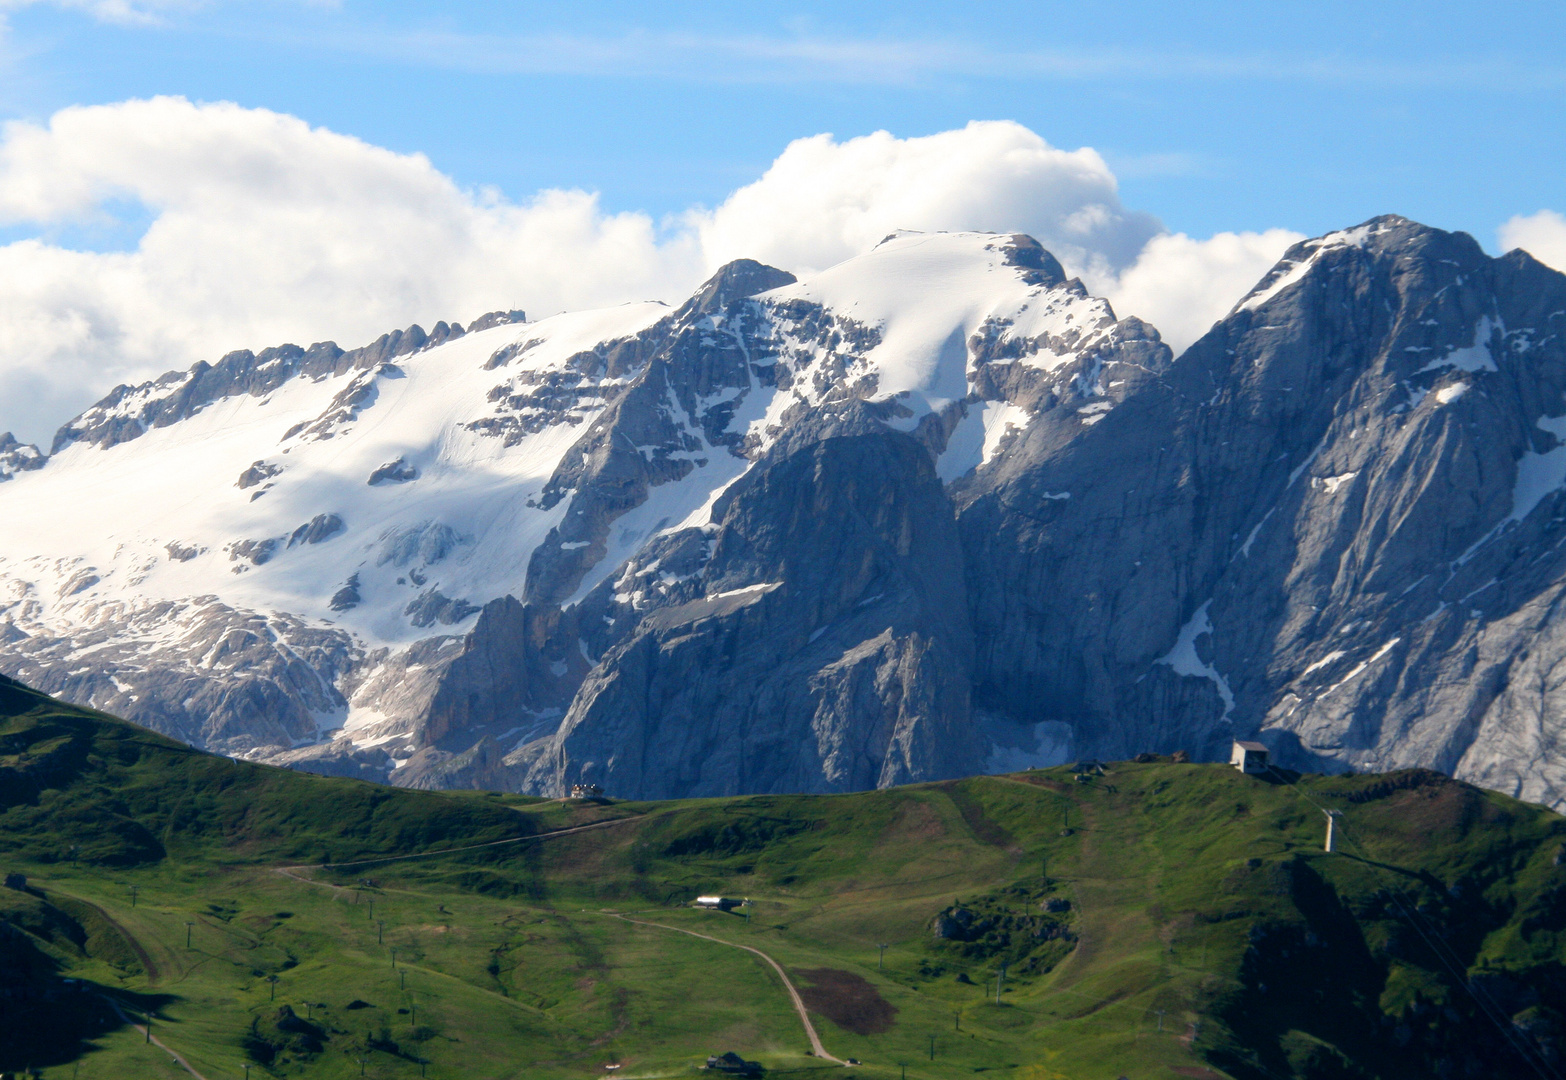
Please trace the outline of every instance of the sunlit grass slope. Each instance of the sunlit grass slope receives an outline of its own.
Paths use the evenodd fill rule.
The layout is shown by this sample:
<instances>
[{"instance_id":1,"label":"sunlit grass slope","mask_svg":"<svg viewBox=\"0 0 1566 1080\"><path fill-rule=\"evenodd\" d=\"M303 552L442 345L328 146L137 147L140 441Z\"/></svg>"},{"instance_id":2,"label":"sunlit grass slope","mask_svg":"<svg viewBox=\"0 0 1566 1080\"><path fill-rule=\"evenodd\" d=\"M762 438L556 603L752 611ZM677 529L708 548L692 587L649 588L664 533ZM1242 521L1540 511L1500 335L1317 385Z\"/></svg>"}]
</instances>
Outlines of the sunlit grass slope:
<instances>
[{"instance_id":1,"label":"sunlit grass slope","mask_svg":"<svg viewBox=\"0 0 1566 1080\"><path fill-rule=\"evenodd\" d=\"M844 1071L814 1056L779 978L757 957L719 942L756 946L789 970L831 1055L862 1060L858 1076L1084 1078L1537 1076L1551 1074L1566 988L1566 819L1432 774L1256 779L1219 765L1121 762L1081 783L1065 768L840 796L762 796L663 803L568 803L482 793L409 792L246 765L196 752L131 726L0 683L0 864L28 876L30 891L0 890L0 987L0 1070L36 1066L48 1077L189 1076L126 1021L152 1015L152 1034L204 1076L401 1077L551 1077L692 1075L708 1054L733 1050L779 1074L804 1077ZM690 910L688 900L709 892L752 900L730 914ZM1345 841L1333 855L1321 851L1326 809L1340 810Z\"/></svg>"}]
</instances>

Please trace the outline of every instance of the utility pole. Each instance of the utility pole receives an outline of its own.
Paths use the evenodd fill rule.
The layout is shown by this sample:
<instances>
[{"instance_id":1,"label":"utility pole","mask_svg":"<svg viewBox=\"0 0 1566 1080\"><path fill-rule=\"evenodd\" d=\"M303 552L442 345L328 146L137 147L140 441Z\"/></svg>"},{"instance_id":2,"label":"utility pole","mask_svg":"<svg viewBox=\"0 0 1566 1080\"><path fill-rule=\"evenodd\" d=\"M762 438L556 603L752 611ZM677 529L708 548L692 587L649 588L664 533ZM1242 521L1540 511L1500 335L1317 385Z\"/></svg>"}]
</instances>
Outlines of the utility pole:
<instances>
[{"instance_id":1,"label":"utility pole","mask_svg":"<svg viewBox=\"0 0 1566 1080\"><path fill-rule=\"evenodd\" d=\"M392 947L390 950L391 964L392 968L396 971L396 948Z\"/></svg>"},{"instance_id":2,"label":"utility pole","mask_svg":"<svg viewBox=\"0 0 1566 1080\"><path fill-rule=\"evenodd\" d=\"M1327 819L1327 829L1324 850L1329 853L1335 852L1336 838L1336 820L1342 816L1342 811L1334 809L1323 811Z\"/></svg>"},{"instance_id":3,"label":"utility pole","mask_svg":"<svg viewBox=\"0 0 1566 1080\"><path fill-rule=\"evenodd\" d=\"M189 950L191 946L191 934L194 923L191 921L186 921L185 925L187 929L187 941L186 946Z\"/></svg>"},{"instance_id":4,"label":"utility pole","mask_svg":"<svg viewBox=\"0 0 1566 1080\"><path fill-rule=\"evenodd\" d=\"M373 913L374 903L374 899L370 898L367 902L369 911L369 917L373 920L374 917Z\"/></svg>"},{"instance_id":5,"label":"utility pole","mask_svg":"<svg viewBox=\"0 0 1566 1080\"><path fill-rule=\"evenodd\" d=\"M877 944L878 951L878 971L884 970L884 953L888 946L887 944Z\"/></svg>"},{"instance_id":6,"label":"utility pole","mask_svg":"<svg viewBox=\"0 0 1566 1080\"><path fill-rule=\"evenodd\" d=\"M275 990L278 980L278 976L273 974L266 977L270 985L270 996L268 1000L275 1001Z\"/></svg>"},{"instance_id":7,"label":"utility pole","mask_svg":"<svg viewBox=\"0 0 1566 1080\"><path fill-rule=\"evenodd\" d=\"M399 970L400 982L400 990L406 991L406 972L404 968L403 970Z\"/></svg>"},{"instance_id":8,"label":"utility pole","mask_svg":"<svg viewBox=\"0 0 1566 1080\"><path fill-rule=\"evenodd\" d=\"M997 981L996 1004L1001 1005L1001 996L1007 965L1004 961L1001 966Z\"/></svg>"},{"instance_id":9,"label":"utility pole","mask_svg":"<svg viewBox=\"0 0 1566 1080\"><path fill-rule=\"evenodd\" d=\"M138 890L139 892L139 887L135 885L130 885L130 891L132 899L132 904L133 908L136 907Z\"/></svg>"},{"instance_id":10,"label":"utility pole","mask_svg":"<svg viewBox=\"0 0 1566 1080\"><path fill-rule=\"evenodd\" d=\"M383 944L384 920L377 920L378 931L377 944Z\"/></svg>"}]
</instances>

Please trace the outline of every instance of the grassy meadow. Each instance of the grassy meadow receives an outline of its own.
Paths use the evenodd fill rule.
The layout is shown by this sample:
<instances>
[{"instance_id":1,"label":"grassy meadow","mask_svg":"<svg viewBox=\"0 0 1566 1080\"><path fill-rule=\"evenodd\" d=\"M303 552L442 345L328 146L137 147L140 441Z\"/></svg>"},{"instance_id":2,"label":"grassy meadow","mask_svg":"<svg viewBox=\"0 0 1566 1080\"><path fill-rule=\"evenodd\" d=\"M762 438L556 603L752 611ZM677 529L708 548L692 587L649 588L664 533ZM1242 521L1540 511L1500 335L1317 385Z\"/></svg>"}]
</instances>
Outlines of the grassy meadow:
<instances>
[{"instance_id":1,"label":"grassy meadow","mask_svg":"<svg viewBox=\"0 0 1566 1080\"><path fill-rule=\"evenodd\" d=\"M1221 765L1122 762L1082 781L1063 768L846 795L756 796L660 803L547 801L492 793L412 793L231 762L5 684L0 695L0 869L27 874L29 890L0 889L0 974L27 994L0 997L0 1070L33 1068L47 1078L190 1076L125 1020L152 1016L152 1033L205 1077L555 1078L696 1076L708 1053L736 1052L792 1078L845 1072L814 1056L780 979L760 958L720 942L759 947L791 973L827 1050L867 1078L1295 1078L1460 1076L1477 1059L1487 1076L1532 1076L1555 1049L1566 988L1566 820L1543 809L1428 774L1256 779ZM690 908L705 892L751 899L727 914ZM1346 843L1323 852L1324 809L1340 810Z\"/></svg>"}]
</instances>

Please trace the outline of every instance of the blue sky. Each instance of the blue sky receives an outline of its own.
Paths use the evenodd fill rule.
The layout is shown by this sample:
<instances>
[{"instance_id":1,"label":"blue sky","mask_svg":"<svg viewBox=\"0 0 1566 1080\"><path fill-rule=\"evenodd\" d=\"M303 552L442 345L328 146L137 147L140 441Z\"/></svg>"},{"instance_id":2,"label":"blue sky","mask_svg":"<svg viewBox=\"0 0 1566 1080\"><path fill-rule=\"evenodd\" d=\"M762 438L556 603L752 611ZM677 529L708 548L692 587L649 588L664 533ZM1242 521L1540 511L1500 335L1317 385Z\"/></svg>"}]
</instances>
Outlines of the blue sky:
<instances>
[{"instance_id":1,"label":"blue sky","mask_svg":"<svg viewBox=\"0 0 1566 1080\"><path fill-rule=\"evenodd\" d=\"M1566 5L1385 3L1030 3L763 4L727 3L158 3L148 19L101 17L90 4L11 7L0 113L39 120L66 105L168 94L272 108L398 151L421 151L463 185L495 185L514 198L553 185L602 191L606 207L662 213L717 200L759 174L790 139L825 131L844 138L884 128L905 138L957 127L972 119L1016 119L1058 147L1095 146L1119 175L1124 200L1193 235L1282 225L1313 234L1389 210L1473 233L1493 248L1495 227L1511 216L1559 205L1566 146Z\"/></svg>"},{"instance_id":2,"label":"blue sky","mask_svg":"<svg viewBox=\"0 0 1566 1080\"><path fill-rule=\"evenodd\" d=\"M1121 314L1143 316L1180 349L1222 316L1292 242L1391 212L1471 234L1495 254L1513 243L1566 270L1566 5L1386 3L740 3L413 4L315 0L0 0L0 428L37 441L110 389L240 348L331 339L353 346L391 327L518 307L535 314L649 298L677 301L726 258L756 257L804 274L860 252L893 228L1032 231Z\"/></svg>"}]
</instances>

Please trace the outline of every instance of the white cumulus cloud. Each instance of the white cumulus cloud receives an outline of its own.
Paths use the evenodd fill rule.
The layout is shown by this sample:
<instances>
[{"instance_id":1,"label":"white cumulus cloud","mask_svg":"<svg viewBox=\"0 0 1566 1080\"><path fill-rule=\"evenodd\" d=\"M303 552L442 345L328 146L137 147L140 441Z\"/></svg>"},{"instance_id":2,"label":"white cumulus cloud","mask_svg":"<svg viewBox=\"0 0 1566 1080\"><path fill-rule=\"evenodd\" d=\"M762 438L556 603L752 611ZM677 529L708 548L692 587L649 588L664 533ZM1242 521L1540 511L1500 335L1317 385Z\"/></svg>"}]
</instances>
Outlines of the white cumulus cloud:
<instances>
[{"instance_id":1,"label":"white cumulus cloud","mask_svg":"<svg viewBox=\"0 0 1566 1080\"><path fill-rule=\"evenodd\" d=\"M1196 240L1182 233L1167 233L1150 238L1133 265L1118 275L1089 281L1110 300L1118 316L1135 315L1153 324L1177 354L1201 336L1229 312L1237 300L1252 288L1292 244L1306 238L1301 234L1278 228L1262 232L1220 233L1206 240Z\"/></svg>"},{"instance_id":2,"label":"white cumulus cloud","mask_svg":"<svg viewBox=\"0 0 1566 1080\"><path fill-rule=\"evenodd\" d=\"M1499 228L1498 235L1503 251L1521 247L1540 261L1566 273L1566 216L1551 210L1542 210L1534 214L1514 216Z\"/></svg>"},{"instance_id":3,"label":"white cumulus cloud","mask_svg":"<svg viewBox=\"0 0 1566 1080\"><path fill-rule=\"evenodd\" d=\"M659 223L644 213L606 211L593 193L549 189L523 201L459 186L421 155L403 155L267 110L167 97L61 110L45 124L12 121L0 129L0 225L30 237L0 246L0 428L46 444L54 428L119 382L134 382L239 348L329 340L356 346L391 328L520 307L535 316L638 299L680 300L723 261L750 256L803 274L865 251L894 229L1029 231L1127 313L1142 315L1182 343L1200 332L1253 284L1290 235L1281 232L1197 240L1165 234L1156 219L1122 206L1113 174L1094 150L1061 151L1014 122L983 122L928 137L899 139L885 132L839 141L825 134L790 143L765 174L712 209L697 207ZM126 219L148 224L120 250L96 250L70 237L114 235Z\"/></svg>"},{"instance_id":4,"label":"white cumulus cloud","mask_svg":"<svg viewBox=\"0 0 1566 1080\"><path fill-rule=\"evenodd\" d=\"M141 205L152 220L132 251L82 251L32 238L0 246L0 426L38 439L111 386L217 357L230 349L330 339L357 345L392 327L521 306L543 313L688 290L704 269L694 240L679 236L662 241L647 215L604 213L593 194L547 190L524 204L461 189L420 155L399 155L274 112L163 98L60 111L43 127L14 121L0 133L0 223L52 227L101 220L108 206Z\"/></svg>"},{"instance_id":5,"label":"white cumulus cloud","mask_svg":"<svg viewBox=\"0 0 1566 1080\"><path fill-rule=\"evenodd\" d=\"M759 180L733 193L715 212L690 215L709 260L746 256L801 272L820 269L863 252L896 229L1021 231L1031 234L1076 271L1115 272L1133 262L1147 240L1163 230L1154 217L1122 208L1114 175L1093 149L1059 150L1020 124L990 121L922 138L899 139L884 131L839 143L826 134L793 141Z\"/></svg>"}]
</instances>

